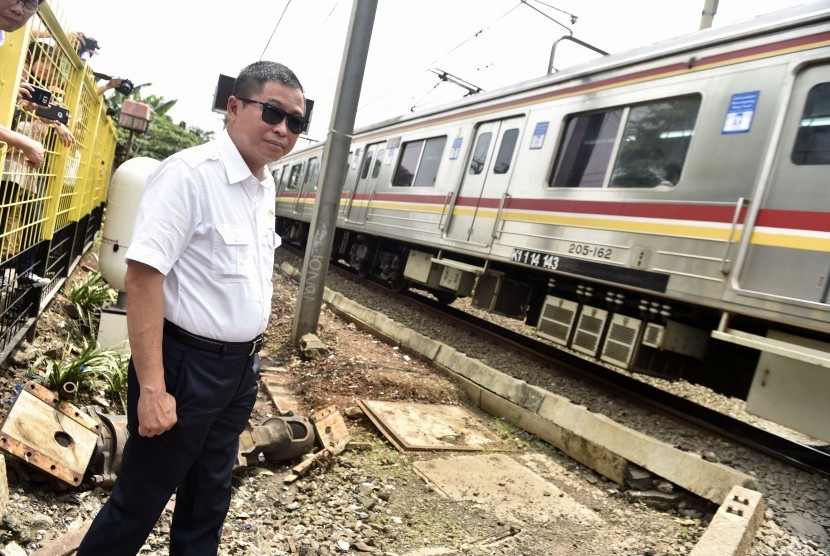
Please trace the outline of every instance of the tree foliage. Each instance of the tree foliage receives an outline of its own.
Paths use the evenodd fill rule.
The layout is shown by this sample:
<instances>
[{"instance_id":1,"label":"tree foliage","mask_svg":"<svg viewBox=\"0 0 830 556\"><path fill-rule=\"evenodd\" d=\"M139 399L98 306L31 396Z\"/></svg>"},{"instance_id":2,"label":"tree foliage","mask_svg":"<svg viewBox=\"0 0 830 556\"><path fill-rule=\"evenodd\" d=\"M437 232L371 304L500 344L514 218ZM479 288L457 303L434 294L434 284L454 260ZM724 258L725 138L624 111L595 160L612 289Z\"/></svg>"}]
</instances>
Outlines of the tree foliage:
<instances>
[{"instance_id":1,"label":"tree foliage","mask_svg":"<svg viewBox=\"0 0 830 556\"><path fill-rule=\"evenodd\" d=\"M129 157L142 156L163 160L172 154L186 148L204 143L212 138L213 132L207 131L195 126L189 126L183 121L175 124L168 113L178 100L167 100L160 96L154 95L141 96L141 87L136 87L130 95L126 97L119 93L114 93L105 99L115 120L117 133L116 167ZM132 132L119 126L117 119L123 103L126 98L147 103L153 109L148 131L143 134Z\"/></svg>"}]
</instances>

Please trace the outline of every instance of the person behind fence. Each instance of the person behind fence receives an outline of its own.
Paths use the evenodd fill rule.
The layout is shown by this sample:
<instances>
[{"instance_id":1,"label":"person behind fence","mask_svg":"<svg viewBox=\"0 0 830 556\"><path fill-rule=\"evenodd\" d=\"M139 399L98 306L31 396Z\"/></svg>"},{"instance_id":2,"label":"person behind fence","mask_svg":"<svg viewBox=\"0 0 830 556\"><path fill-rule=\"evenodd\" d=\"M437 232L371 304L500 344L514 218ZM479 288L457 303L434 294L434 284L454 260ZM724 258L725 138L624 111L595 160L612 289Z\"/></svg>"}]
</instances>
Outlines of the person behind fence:
<instances>
[{"instance_id":1,"label":"person behind fence","mask_svg":"<svg viewBox=\"0 0 830 556\"><path fill-rule=\"evenodd\" d=\"M7 234L3 247L3 257L7 258L28 247L27 243L39 240L42 225L43 211L47 190L47 174L51 171L45 162L44 167L47 172L39 174L31 172L21 153L15 149L10 149L4 162L2 189L2 209L0 213L0 229L7 230L11 228L16 231ZM20 93L13 120L13 126L16 131L44 145L46 153L54 152L57 139L67 146L76 144L75 137L64 123L34 115L38 104L25 99L31 97L32 85L51 89L57 96L62 92L53 85L49 86L55 75L53 60L55 52L52 46L43 41L31 41L28 48L24 68L24 80L21 84ZM14 264L16 283L25 286L42 287L50 283L50 279L39 276L34 268L37 264L37 253L31 249L19 255ZM4 274L0 279L0 286L9 285L11 276Z\"/></svg>"},{"instance_id":2,"label":"person behind fence","mask_svg":"<svg viewBox=\"0 0 830 556\"><path fill-rule=\"evenodd\" d=\"M4 32L14 32L24 26L36 12L42 0L0 0L0 46L5 42ZM4 143L10 148L15 148L22 152L28 165L33 168L38 168L42 165L44 156L44 148L42 144L0 123L0 142Z\"/></svg>"},{"instance_id":3,"label":"person behind fence","mask_svg":"<svg viewBox=\"0 0 830 556\"><path fill-rule=\"evenodd\" d=\"M1 257L5 260L17 255L12 265L0 275L0 287L3 291L10 286L45 287L51 280L38 275L38 253L31 247L39 241L42 227L44 203L46 199L48 175L52 172L47 162L49 152L55 152L57 139L67 146L75 144L75 137L64 123L36 115L38 104L32 101L35 86L45 90L50 89L55 99L59 99L62 92L54 83L57 73L54 66L55 50L46 41L32 40L27 48L24 69L12 120L12 131L40 146L43 150L42 171L35 172L24 150L17 145L11 145L4 160L0 212L0 228L4 233Z\"/></svg>"},{"instance_id":4,"label":"person behind fence","mask_svg":"<svg viewBox=\"0 0 830 556\"><path fill-rule=\"evenodd\" d=\"M270 313L274 251L278 244L275 229L275 185L266 165L289 153L307 126L303 88L293 72L281 64L260 60L242 69L227 103L228 127L213 140L169 157L149 176L134 227L135 231L126 258L127 325L132 355L128 371L128 440L112 494L95 519L78 550L78 556L136 555L175 490L175 503L170 530L170 556L217 555L223 523L230 504L232 471L237 458L239 436L247 425L257 395L259 352Z\"/></svg>"}]
</instances>

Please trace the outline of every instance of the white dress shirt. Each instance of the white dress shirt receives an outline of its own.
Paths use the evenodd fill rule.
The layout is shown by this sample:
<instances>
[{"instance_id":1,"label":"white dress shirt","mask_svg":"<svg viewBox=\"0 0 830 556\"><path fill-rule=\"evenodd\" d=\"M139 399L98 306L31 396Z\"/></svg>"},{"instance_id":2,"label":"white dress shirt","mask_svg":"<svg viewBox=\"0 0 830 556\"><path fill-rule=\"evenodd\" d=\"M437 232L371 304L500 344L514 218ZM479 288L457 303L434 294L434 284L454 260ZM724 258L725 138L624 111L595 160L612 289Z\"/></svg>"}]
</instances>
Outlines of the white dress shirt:
<instances>
[{"instance_id":1,"label":"white dress shirt","mask_svg":"<svg viewBox=\"0 0 830 556\"><path fill-rule=\"evenodd\" d=\"M136 219L132 241L125 258L149 265L164 274L164 315L166 319L194 334L223 341L242 342L251 340L265 330L270 316L274 251L279 244L275 229L275 185L269 171L264 171L265 179L261 182L251 173L227 132L223 131L211 142L185 150L170 157L149 176Z\"/></svg>"}]
</instances>

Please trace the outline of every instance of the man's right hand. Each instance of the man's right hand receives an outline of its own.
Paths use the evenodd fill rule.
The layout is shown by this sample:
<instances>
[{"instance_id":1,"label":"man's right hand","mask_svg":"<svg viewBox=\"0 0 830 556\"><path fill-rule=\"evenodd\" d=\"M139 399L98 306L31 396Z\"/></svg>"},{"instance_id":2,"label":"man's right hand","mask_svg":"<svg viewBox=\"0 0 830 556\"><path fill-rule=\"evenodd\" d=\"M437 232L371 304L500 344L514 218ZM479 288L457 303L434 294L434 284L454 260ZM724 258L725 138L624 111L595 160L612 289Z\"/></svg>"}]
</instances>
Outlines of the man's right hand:
<instances>
[{"instance_id":1,"label":"man's right hand","mask_svg":"<svg viewBox=\"0 0 830 556\"><path fill-rule=\"evenodd\" d=\"M25 157L27 166L28 166L34 169L41 167L43 163L45 154L45 150L42 144L39 142L21 134L20 144L19 147Z\"/></svg>"},{"instance_id":2,"label":"man's right hand","mask_svg":"<svg viewBox=\"0 0 830 556\"><path fill-rule=\"evenodd\" d=\"M177 421L176 408L176 399L166 391L157 392L141 390L138 401L138 431L140 436L150 437L162 434L173 427Z\"/></svg>"}]
</instances>

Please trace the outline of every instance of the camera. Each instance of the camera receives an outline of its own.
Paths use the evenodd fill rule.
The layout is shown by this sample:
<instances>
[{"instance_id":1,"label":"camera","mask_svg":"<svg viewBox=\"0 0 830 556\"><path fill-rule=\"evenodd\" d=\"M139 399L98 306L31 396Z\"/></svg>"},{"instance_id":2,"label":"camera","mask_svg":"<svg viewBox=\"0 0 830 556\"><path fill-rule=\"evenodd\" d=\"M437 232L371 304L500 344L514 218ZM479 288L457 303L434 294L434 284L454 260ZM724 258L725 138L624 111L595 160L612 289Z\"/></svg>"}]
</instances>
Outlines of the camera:
<instances>
[{"instance_id":1,"label":"camera","mask_svg":"<svg viewBox=\"0 0 830 556\"><path fill-rule=\"evenodd\" d=\"M119 92L124 95L129 95L133 91L134 87L133 82L128 79L123 79L120 84L116 89Z\"/></svg>"},{"instance_id":2,"label":"camera","mask_svg":"<svg viewBox=\"0 0 830 556\"><path fill-rule=\"evenodd\" d=\"M38 106L35 111L38 116L47 119L57 121L65 125L68 125L70 116L68 108L55 104L51 104L44 107Z\"/></svg>"},{"instance_id":3,"label":"camera","mask_svg":"<svg viewBox=\"0 0 830 556\"><path fill-rule=\"evenodd\" d=\"M33 85L31 85L34 91L30 94L24 94L23 98L28 101L33 102L41 106L48 107L51 101L52 93L47 89Z\"/></svg>"}]
</instances>

